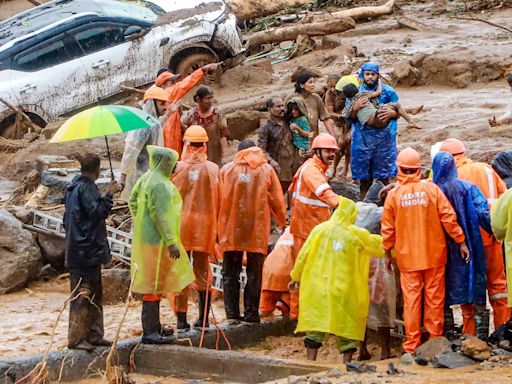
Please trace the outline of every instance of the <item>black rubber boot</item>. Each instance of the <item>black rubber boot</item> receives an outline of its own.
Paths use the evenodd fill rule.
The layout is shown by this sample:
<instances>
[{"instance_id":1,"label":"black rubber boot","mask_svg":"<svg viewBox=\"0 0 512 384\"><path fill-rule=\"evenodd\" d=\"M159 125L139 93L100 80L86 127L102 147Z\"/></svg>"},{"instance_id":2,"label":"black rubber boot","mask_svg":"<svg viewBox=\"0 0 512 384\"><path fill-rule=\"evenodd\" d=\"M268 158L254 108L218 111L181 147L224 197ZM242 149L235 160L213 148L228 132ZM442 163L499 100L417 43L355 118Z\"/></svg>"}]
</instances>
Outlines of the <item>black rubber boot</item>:
<instances>
[{"instance_id":1,"label":"black rubber boot","mask_svg":"<svg viewBox=\"0 0 512 384\"><path fill-rule=\"evenodd\" d=\"M489 337L489 331L490 317L489 310L487 310L485 306L475 305L475 314L474 316L475 320L476 336L483 341L487 341Z\"/></svg>"},{"instance_id":2,"label":"black rubber boot","mask_svg":"<svg viewBox=\"0 0 512 384\"><path fill-rule=\"evenodd\" d=\"M443 334L448 340L452 340L455 338L454 319L452 309L448 307L449 308L445 308L444 313L444 325Z\"/></svg>"},{"instance_id":3,"label":"black rubber boot","mask_svg":"<svg viewBox=\"0 0 512 384\"><path fill-rule=\"evenodd\" d=\"M188 323L186 318L188 314L184 313L177 313L177 332L180 333L184 333L190 331L190 323Z\"/></svg>"},{"instance_id":4,"label":"black rubber boot","mask_svg":"<svg viewBox=\"0 0 512 384\"><path fill-rule=\"evenodd\" d=\"M161 336L160 332L161 330L161 326L159 318L159 312L160 302L153 302L143 301L142 314L142 326L143 330L142 343L147 344L169 344L173 341L169 338Z\"/></svg>"},{"instance_id":5,"label":"black rubber boot","mask_svg":"<svg viewBox=\"0 0 512 384\"><path fill-rule=\"evenodd\" d=\"M198 320L194 323L194 328L198 329L202 329L203 325L205 306L206 303L206 315L205 328L209 328L209 322L208 317L209 319L210 303L210 295L208 295L208 301L206 300L207 292L203 291L198 293L199 312L199 316Z\"/></svg>"},{"instance_id":6,"label":"black rubber boot","mask_svg":"<svg viewBox=\"0 0 512 384\"><path fill-rule=\"evenodd\" d=\"M165 327L161 325L160 326L160 335L165 337L165 336L169 337L174 335L174 329L172 328Z\"/></svg>"}]
</instances>

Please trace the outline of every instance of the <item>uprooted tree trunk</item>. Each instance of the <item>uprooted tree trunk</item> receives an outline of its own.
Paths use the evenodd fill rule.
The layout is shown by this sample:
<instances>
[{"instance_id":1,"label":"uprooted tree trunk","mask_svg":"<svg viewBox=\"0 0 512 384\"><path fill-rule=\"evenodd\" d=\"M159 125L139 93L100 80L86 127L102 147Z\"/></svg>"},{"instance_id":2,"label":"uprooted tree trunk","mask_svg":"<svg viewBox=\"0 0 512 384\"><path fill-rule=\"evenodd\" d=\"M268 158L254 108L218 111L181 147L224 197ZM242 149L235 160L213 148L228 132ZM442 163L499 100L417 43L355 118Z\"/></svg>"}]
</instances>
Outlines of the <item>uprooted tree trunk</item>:
<instances>
[{"instance_id":1,"label":"uprooted tree trunk","mask_svg":"<svg viewBox=\"0 0 512 384\"><path fill-rule=\"evenodd\" d=\"M315 1L309 0L227 0L228 5L239 20L245 20L258 18L268 16L279 12L288 9L301 7L307 4L311 4ZM328 18L341 16L350 17L357 19L366 19L389 14L391 14L396 0L389 0L383 5L379 6L359 7L336 12L330 15L324 16Z\"/></svg>"},{"instance_id":2,"label":"uprooted tree trunk","mask_svg":"<svg viewBox=\"0 0 512 384\"><path fill-rule=\"evenodd\" d=\"M314 14L309 17L311 22L319 22L329 20L333 18L346 17L350 17L356 20L363 20L371 18L375 18L381 16L392 14L395 4L395 0L388 0L384 5L378 6L372 6L358 7L335 12L325 14L321 15Z\"/></svg>"},{"instance_id":3,"label":"uprooted tree trunk","mask_svg":"<svg viewBox=\"0 0 512 384\"><path fill-rule=\"evenodd\" d=\"M239 20L248 20L268 16L279 12L285 9L297 8L307 4L312 4L314 0L227 0L226 2L231 10Z\"/></svg>"},{"instance_id":4,"label":"uprooted tree trunk","mask_svg":"<svg viewBox=\"0 0 512 384\"><path fill-rule=\"evenodd\" d=\"M289 40L296 40L299 35L310 36L308 37L318 36L322 36L341 32L355 28L356 22L351 18L344 17L340 18L332 18L327 21L316 23L312 23L298 24L290 26L271 29L270 30L258 32L252 35L249 39L247 45L249 49L254 48L266 43L277 43Z\"/></svg>"}]
</instances>

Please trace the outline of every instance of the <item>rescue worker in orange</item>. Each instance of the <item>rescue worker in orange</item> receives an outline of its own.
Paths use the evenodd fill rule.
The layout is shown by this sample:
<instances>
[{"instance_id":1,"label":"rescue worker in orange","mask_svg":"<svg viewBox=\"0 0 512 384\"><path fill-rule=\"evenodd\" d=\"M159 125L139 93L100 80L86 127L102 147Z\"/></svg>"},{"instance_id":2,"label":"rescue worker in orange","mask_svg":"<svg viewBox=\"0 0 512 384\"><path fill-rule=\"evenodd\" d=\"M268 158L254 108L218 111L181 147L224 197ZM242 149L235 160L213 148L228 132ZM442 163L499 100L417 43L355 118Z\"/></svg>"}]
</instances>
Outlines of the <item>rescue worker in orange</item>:
<instances>
[{"instance_id":1,"label":"rescue worker in orange","mask_svg":"<svg viewBox=\"0 0 512 384\"><path fill-rule=\"evenodd\" d=\"M333 163L338 146L335 138L329 134L321 133L313 140L311 149L315 154L300 167L294 176L289 190L292 194L292 204L290 230L294 240L292 254L294 262L311 231L315 226L328 220L332 209L337 208L339 201L339 197L327 182L326 172ZM290 319L298 319L298 289L292 289L290 297Z\"/></svg>"},{"instance_id":2,"label":"rescue worker in orange","mask_svg":"<svg viewBox=\"0 0 512 384\"><path fill-rule=\"evenodd\" d=\"M200 82L203 80L205 75L215 71L223 63L212 63L204 66L198 69L188 76L179 81L181 75L176 75L169 71L161 73L157 78L155 84L163 85L168 95L168 101L171 103L176 103L182 100L185 95ZM165 147L173 149L179 153L182 153L182 138L181 131L180 112L178 111L171 114L163 126L163 135Z\"/></svg>"},{"instance_id":3,"label":"rescue worker in orange","mask_svg":"<svg viewBox=\"0 0 512 384\"><path fill-rule=\"evenodd\" d=\"M269 242L272 215L280 228L284 228L286 221L286 211L284 198L279 179L274 170L268 162L262 150L252 141L246 140L241 142L238 148L239 152L235 155L234 160L223 167L220 172L220 186L221 194L218 227L219 245L223 253L223 289L226 314L229 323L236 323L242 320L239 309L240 284L239 279L242 267L244 251L247 255L247 284L244 290L244 314L243 321L251 323L260 321L258 309L259 305L262 280L262 270Z\"/></svg>"},{"instance_id":4,"label":"rescue worker in orange","mask_svg":"<svg viewBox=\"0 0 512 384\"><path fill-rule=\"evenodd\" d=\"M273 250L267 257L264 263L263 270L262 286L260 302L260 317L270 317L276 308L280 310L283 316L289 317L290 311L290 294L288 288L291 279L290 274L294 265L294 261L292 255L293 241L293 237L288 226L277 242Z\"/></svg>"},{"instance_id":5,"label":"rescue worker in orange","mask_svg":"<svg viewBox=\"0 0 512 384\"><path fill-rule=\"evenodd\" d=\"M182 196L183 202L180 236L183 245L188 254L193 260L193 267L196 281L192 285L198 293L199 313L199 318L194 324L194 328L209 327L208 317L210 306L210 301L207 292L211 283L210 278L209 255L213 254L217 237L217 219L219 207L219 167L214 163L207 160L207 148L208 136L206 131L203 127L196 125L188 128L184 135L184 147L181 159L177 164L172 180ZM190 325L187 321L189 286L181 291L168 296L178 320L177 325L178 333L190 330Z\"/></svg>"},{"instance_id":6,"label":"rescue worker in orange","mask_svg":"<svg viewBox=\"0 0 512 384\"><path fill-rule=\"evenodd\" d=\"M456 213L439 187L433 183L421 181L421 164L420 155L413 149L409 147L401 151L397 157L398 175L398 184L388 193L384 206L381 229L388 270L393 271L391 251L396 250L396 260L400 273L400 281L404 299L404 317L406 336L403 348L406 353L413 354L421 343L422 294L424 294L424 325L432 339L443 335L445 291L445 267L447 260L447 250L444 231L460 246L461 256L468 263L470 255L463 232L457 221Z\"/></svg>"},{"instance_id":7,"label":"rescue worker in orange","mask_svg":"<svg viewBox=\"0 0 512 384\"><path fill-rule=\"evenodd\" d=\"M474 162L465 156L466 148L464 144L459 139L451 138L444 141L439 150L451 153L455 159L459 178L470 182L476 185L484 195L490 207L507 189L506 185L490 165L482 162ZM510 309L507 305L507 287L502 246L494 237L482 229L480 229L484 246L486 265L487 288L490 303L493 309L494 321L495 328L504 323L510 318L511 313ZM463 306L462 311L464 319L474 319L474 308L471 306Z\"/></svg>"}]
</instances>

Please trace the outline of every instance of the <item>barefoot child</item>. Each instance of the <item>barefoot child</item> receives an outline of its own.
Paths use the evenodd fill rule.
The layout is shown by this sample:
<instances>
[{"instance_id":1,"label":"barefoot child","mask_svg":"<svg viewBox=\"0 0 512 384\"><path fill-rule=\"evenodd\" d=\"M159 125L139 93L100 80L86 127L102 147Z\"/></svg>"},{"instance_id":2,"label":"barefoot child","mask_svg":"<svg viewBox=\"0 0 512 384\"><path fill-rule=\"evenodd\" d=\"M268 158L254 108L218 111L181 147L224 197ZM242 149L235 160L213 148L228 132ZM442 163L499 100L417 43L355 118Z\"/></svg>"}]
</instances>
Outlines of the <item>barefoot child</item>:
<instances>
[{"instance_id":1,"label":"barefoot child","mask_svg":"<svg viewBox=\"0 0 512 384\"><path fill-rule=\"evenodd\" d=\"M307 157L310 150L310 142L309 140L313 138L314 134L310 129L310 125L308 120L306 107L303 101L300 97L294 97L287 103L285 115L285 121L288 123L293 134L293 145L298 149L300 157Z\"/></svg>"},{"instance_id":2,"label":"barefoot child","mask_svg":"<svg viewBox=\"0 0 512 384\"><path fill-rule=\"evenodd\" d=\"M351 114L353 105L356 100L362 97L367 97L370 102L356 113L357 118L362 125L367 125L373 128L383 128L387 126L389 121L380 120L378 113L381 106L378 102L378 97L382 91L382 86L380 81L377 88L374 92L361 91L353 84L348 84L343 87L343 93L347 99L351 99L351 103L346 106L342 113L342 117L349 118ZM401 106L399 103L387 103L386 105L395 109L401 117L403 117L409 124L409 128L421 128L417 124Z\"/></svg>"}]
</instances>

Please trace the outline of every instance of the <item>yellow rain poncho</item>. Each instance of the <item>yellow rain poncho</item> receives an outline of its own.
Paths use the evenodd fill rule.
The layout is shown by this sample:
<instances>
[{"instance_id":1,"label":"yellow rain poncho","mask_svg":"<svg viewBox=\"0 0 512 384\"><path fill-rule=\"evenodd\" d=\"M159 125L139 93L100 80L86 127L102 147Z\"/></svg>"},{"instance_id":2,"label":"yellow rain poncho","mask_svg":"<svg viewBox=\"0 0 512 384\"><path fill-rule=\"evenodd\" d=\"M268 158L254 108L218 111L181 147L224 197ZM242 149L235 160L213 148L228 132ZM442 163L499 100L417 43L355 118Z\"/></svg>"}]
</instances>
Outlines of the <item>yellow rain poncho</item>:
<instances>
[{"instance_id":1,"label":"yellow rain poncho","mask_svg":"<svg viewBox=\"0 0 512 384\"><path fill-rule=\"evenodd\" d=\"M178 154L173 150L156 146L147 146L150 160L150 169L139 178L130 196L129 204L134 222L134 230L132 244L131 265L133 274L135 265L137 265L133 291L142 294L164 294L180 291L194 281L195 277L187 255L180 240L180 227L182 204L182 200L179 192L169 179L178 159ZM172 245L178 245L181 251L180 259L174 260L170 258L168 248Z\"/></svg>"},{"instance_id":2,"label":"yellow rain poncho","mask_svg":"<svg viewBox=\"0 0 512 384\"><path fill-rule=\"evenodd\" d=\"M339 205L329 220L316 226L312 231L301 250L291 274L291 278L300 283L299 317L296 332L313 331L327 333L353 340L364 340L366 323L369 305L369 290L368 285L370 257L382 257L384 253L382 247L382 238L354 225L357 215L356 204L350 200L340 196Z\"/></svg>"},{"instance_id":3,"label":"yellow rain poncho","mask_svg":"<svg viewBox=\"0 0 512 384\"><path fill-rule=\"evenodd\" d=\"M512 189L508 189L499 199L492 204L491 211L491 225L493 233L497 240L505 242L506 271L508 291L508 306L512 308Z\"/></svg>"}]
</instances>

